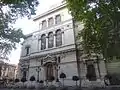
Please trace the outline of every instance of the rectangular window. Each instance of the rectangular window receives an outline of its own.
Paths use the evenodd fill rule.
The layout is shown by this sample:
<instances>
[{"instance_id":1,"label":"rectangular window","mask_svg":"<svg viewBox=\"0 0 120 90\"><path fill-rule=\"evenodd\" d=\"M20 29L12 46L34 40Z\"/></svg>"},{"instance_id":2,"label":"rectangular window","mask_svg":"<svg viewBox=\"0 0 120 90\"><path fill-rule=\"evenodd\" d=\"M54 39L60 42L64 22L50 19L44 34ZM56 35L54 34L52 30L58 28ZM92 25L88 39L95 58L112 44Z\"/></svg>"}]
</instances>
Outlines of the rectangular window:
<instances>
[{"instance_id":1,"label":"rectangular window","mask_svg":"<svg viewBox=\"0 0 120 90\"><path fill-rule=\"evenodd\" d=\"M48 22L48 26L52 26L54 23L54 21L52 17L50 18L49 18Z\"/></svg>"},{"instance_id":2,"label":"rectangular window","mask_svg":"<svg viewBox=\"0 0 120 90\"><path fill-rule=\"evenodd\" d=\"M30 54L30 47L26 47L26 55Z\"/></svg>"},{"instance_id":3,"label":"rectangular window","mask_svg":"<svg viewBox=\"0 0 120 90\"><path fill-rule=\"evenodd\" d=\"M42 28L46 28L47 27L47 23L45 19L43 22L42 20Z\"/></svg>"},{"instance_id":4,"label":"rectangular window","mask_svg":"<svg viewBox=\"0 0 120 90\"><path fill-rule=\"evenodd\" d=\"M55 19L55 23L58 24L61 22L61 18L60 14L58 15L56 15Z\"/></svg>"}]
</instances>

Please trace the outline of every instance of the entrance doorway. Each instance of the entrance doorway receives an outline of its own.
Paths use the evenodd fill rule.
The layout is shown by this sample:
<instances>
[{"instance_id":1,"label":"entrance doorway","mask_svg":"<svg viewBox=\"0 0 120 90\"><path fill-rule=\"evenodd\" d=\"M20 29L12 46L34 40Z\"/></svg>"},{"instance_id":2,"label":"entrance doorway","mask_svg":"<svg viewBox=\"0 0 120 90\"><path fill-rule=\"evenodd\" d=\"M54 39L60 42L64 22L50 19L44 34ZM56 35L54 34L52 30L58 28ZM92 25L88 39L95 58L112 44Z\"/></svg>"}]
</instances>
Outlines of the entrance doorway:
<instances>
[{"instance_id":1,"label":"entrance doorway","mask_svg":"<svg viewBox=\"0 0 120 90\"><path fill-rule=\"evenodd\" d=\"M86 76L89 81L96 81L96 74L95 69L93 64L89 64L88 66L87 64L87 72Z\"/></svg>"},{"instance_id":2,"label":"entrance doorway","mask_svg":"<svg viewBox=\"0 0 120 90\"><path fill-rule=\"evenodd\" d=\"M26 78L26 71L23 71L23 78Z\"/></svg>"},{"instance_id":3,"label":"entrance doorway","mask_svg":"<svg viewBox=\"0 0 120 90\"><path fill-rule=\"evenodd\" d=\"M48 80L49 81L52 75L53 76L54 76L54 72L53 63L49 62L48 63L47 62L45 66L46 68L46 80Z\"/></svg>"}]
</instances>

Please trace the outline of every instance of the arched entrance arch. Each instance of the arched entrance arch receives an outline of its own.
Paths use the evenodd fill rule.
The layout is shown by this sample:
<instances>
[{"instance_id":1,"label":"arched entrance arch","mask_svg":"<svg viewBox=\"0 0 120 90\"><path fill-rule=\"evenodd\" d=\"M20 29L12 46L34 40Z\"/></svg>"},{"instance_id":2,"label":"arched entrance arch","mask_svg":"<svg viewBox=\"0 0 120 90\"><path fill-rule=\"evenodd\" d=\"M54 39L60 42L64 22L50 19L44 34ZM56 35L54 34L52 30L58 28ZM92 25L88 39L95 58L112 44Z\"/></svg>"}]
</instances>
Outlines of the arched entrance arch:
<instances>
[{"instance_id":1,"label":"arched entrance arch","mask_svg":"<svg viewBox=\"0 0 120 90\"><path fill-rule=\"evenodd\" d=\"M48 62L44 64L45 70L46 80L48 80L49 81L51 76L55 76L54 63L52 62Z\"/></svg>"}]
</instances>

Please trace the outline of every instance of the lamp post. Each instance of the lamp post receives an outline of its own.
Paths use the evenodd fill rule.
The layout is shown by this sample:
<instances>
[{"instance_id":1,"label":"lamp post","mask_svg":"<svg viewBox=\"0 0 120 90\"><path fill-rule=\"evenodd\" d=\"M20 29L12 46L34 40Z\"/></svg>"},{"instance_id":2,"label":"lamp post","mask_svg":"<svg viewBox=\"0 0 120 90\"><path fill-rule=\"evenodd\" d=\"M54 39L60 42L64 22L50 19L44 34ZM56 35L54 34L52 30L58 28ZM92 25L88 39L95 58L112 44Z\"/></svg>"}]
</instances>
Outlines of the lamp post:
<instances>
[{"instance_id":1,"label":"lamp post","mask_svg":"<svg viewBox=\"0 0 120 90\"><path fill-rule=\"evenodd\" d=\"M41 70L39 65L36 70L37 72L37 80L39 83L39 73Z\"/></svg>"}]
</instances>

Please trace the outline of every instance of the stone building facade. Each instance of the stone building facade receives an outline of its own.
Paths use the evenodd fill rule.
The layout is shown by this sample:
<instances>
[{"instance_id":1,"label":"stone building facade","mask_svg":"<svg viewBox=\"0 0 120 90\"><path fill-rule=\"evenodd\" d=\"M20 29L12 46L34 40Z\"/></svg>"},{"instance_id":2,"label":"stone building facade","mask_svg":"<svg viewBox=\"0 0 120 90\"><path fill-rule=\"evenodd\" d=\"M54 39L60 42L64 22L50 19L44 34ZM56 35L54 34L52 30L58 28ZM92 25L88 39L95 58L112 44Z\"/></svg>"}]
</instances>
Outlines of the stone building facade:
<instances>
[{"instance_id":1,"label":"stone building facade","mask_svg":"<svg viewBox=\"0 0 120 90\"><path fill-rule=\"evenodd\" d=\"M17 66L12 64L6 63L2 61L0 61L0 77L1 81L3 79L9 79L7 80L11 79L14 80L16 78L17 70Z\"/></svg>"},{"instance_id":2,"label":"stone building facade","mask_svg":"<svg viewBox=\"0 0 120 90\"><path fill-rule=\"evenodd\" d=\"M30 34L26 35L26 38L23 43L22 48L21 55L19 63L19 78L25 77L29 80L31 76L35 76L36 80L41 80L46 81L46 79L49 83L49 80L50 76L54 76L56 80L58 77L60 80L60 77L59 77L61 73L65 73L66 74L65 85L72 85L76 84L72 82L72 76L78 76L82 79L80 80L86 80L86 75L88 72L93 73L96 79L94 80L96 80L99 78L103 78L106 73L104 62L105 61L101 61L98 63L96 62L96 58L93 57L93 58L89 60L84 58L83 51L79 49L76 46L78 45L76 40L77 32L74 31L78 30L76 31L82 30L83 26L82 24L77 24L79 23L74 22L72 16L70 15L65 3L61 3L55 7L52 8L48 11L34 18L33 20L36 24L39 30ZM78 53L76 50L78 49ZM99 66L99 71L98 69Z\"/></svg>"}]
</instances>

